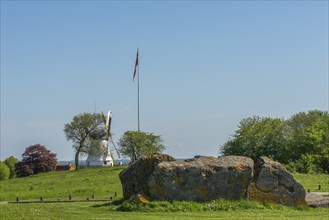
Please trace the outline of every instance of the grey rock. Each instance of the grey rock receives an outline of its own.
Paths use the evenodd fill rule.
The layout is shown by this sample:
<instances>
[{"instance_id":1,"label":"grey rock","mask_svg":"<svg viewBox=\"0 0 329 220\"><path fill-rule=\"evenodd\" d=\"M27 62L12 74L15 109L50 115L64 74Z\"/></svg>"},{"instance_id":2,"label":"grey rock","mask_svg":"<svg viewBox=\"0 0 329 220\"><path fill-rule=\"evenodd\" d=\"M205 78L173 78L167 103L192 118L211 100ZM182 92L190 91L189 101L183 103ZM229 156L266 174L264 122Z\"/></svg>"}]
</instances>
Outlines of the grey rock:
<instances>
[{"instance_id":1,"label":"grey rock","mask_svg":"<svg viewBox=\"0 0 329 220\"><path fill-rule=\"evenodd\" d=\"M292 206L301 205L307 205L305 198L305 191L301 184L297 182L289 172L285 169L283 165L270 159L266 157L262 157L255 163L254 178L253 182L249 185L248 190L247 197L251 200L263 201Z\"/></svg>"},{"instance_id":2,"label":"grey rock","mask_svg":"<svg viewBox=\"0 0 329 220\"><path fill-rule=\"evenodd\" d=\"M148 192L151 197L158 200L169 200L167 201L178 200L207 201L214 199L240 199L244 198L248 186L252 180L253 166L253 160L249 158L240 156L228 156L219 158L211 157L201 157L185 161L186 162L162 162L157 165L148 180Z\"/></svg>"},{"instance_id":3,"label":"grey rock","mask_svg":"<svg viewBox=\"0 0 329 220\"><path fill-rule=\"evenodd\" d=\"M325 197L317 194L315 193L307 193L305 198L309 206L312 207L318 208L321 207L325 207L329 208L329 197Z\"/></svg>"},{"instance_id":4,"label":"grey rock","mask_svg":"<svg viewBox=\"0 0 329 220\"><path fill-rule=\"evenodd\" d=\"M151 174L158 163L165 161L174 161L175 159L169 155L161 154L153 154L149 155L145 155L140 158L125 169L120 173L119 177L121 181L123 190L123 198L127 199L136 194L141 192L148 191L147 182L148 179Z\"/></svg>"}]
</instances>

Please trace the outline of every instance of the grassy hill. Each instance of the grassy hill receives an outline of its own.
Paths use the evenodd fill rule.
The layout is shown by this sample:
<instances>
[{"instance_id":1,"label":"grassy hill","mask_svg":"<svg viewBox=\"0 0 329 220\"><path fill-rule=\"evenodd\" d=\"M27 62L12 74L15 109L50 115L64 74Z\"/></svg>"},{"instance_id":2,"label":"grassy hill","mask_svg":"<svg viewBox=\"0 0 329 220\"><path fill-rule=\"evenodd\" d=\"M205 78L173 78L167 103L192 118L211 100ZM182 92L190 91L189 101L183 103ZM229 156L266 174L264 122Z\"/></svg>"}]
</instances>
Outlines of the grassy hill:
<instances>
[{"instance_id":1,"label":"grassy hill","mask_svg":"<svg viewBox=\"0 0 329 220\"><path fill-rule=\"evenodd\" d=\"M68 200L69 195L74 199L86 199L88 196L90 199L93 193L96 199L107 199L110 197L114 197L115 192L122 197L122 189L118 174L123 170L124 167L117 167L111 168L101 167L99 168L88 168L77 171L53 172L44 173L22 178L17 178L9 180L1 181L0 193L0 201L16 201L16 196L21 200L35 200L41 197L45 200Z\"/></svg>"},{"instance_id":2,"label":"grassy hill","mask_svg":"<svg viewBox=\"0 0 329 220\"><path fill-rule=\"evenodd\" d=\"M128 210L128 212L118 211L119 204L108 202L88 202L62 203L0 204L0 219L144 219L194 219L199 218L208 219L212 218L221 219L233 218L234 219L275 219L279 218L292 219L298 218L303 219L328 219L328 209L324 208L318 209L296 207L297 208L243 201L239 202L225 201L217 201L200 204L189 202L176 202L172 203L164 202L155 202L147 206L142 206L127 204L123 204L119 210ZM67 201L69 196L74 200L91 199L93 193L96 199L109 199L109 197L114 197L116 191L118 195L117 199L122 198L122 190L120 181L118 176L124 167L107 168L103 167L101 168L90 168L77 171L53 172L40 174L28 177L2 181L0 183L0 201L16 201L16 197L19 197L20 201L38 201L43 196L43 201L56 200ZM318 185L321 185L321 191L329 191L329 175L316 175L296 174L295 177L308 189L312 191L318 191Z\"/></svg>"}]
</instances>

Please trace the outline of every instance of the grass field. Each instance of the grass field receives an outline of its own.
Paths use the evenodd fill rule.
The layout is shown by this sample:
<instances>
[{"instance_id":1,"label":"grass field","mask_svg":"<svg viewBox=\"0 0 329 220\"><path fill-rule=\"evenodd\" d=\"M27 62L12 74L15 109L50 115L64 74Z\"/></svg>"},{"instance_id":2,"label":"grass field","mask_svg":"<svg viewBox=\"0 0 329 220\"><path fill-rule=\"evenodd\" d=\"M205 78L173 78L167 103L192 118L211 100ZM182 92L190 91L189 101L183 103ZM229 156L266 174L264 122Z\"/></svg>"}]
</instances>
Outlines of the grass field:
<instances>
[{"instance_id":1,"label":"grass field","mask_svg":"<svg viewBox=\"0 0 329 220\"><path fill-rule=\"evenodd\" d=\"M329 192L329 175L327 174L301 174L295 173L297 174L293 174L293 175L297 181L301 183L306 191L307 191L309 188L311 192ZM319 185L321 185L321 189L319 191Z\"/></svg>"},{"instance_id":2,"label":"grass field","mask_svg":"<svg viewBox=\"0 0 329 220\"><path fill-rule=\"evenodd\" d=\"M105 203L72 203L68 204L62 203L57 203L53 204L8 204L0 205L1 211L1 215L0 213L1 220L8 219L276 219L280 218L287 219L328 219L328 209L323 208L321 209L311 209L299 210L290 208L273 210L269 209L251 210L219 211L195 212L124 212L112 211L110 206L106 205L102 205Z\"/></svg>"},{"instance_id":3,"label":"grass field","mask_svg":"<svg viewBox=\"0 0 329 220\"><path fill-rule=\"evenodd\" d=\"M122 196L122 188L118 176L121 171L122 171L123 167L115 167L113 168L94 168L82 169L78 171L52 172L39 174L23 178L17 178L0 182L1 183L0 192L1 192L0 201L16 201L16 196L21 200L35 200L41 197L45 200L68 200L69 195L74 199L82 199L91 198L92 194L94 194L96 199L107 199L110 197L114 197L115 192L117 192L118 196Z\"/></svg>"},{"instance_id":4,"label":"grass field","mask_svg":"<svg viewBox=\"0 0 329 220\"><path fill-rule=\"evenodd\" d=\"M106 202L43 203L17 204L13 203L7 204L0 204L0 219L108 219L196 219L200 218L207 219L276 219L280 218L289 219L324 219L328 220L329 213L329 209L325 208L296 208L243 201L239 202L221 201L217 201L216 203L200 204L186 202L168 203L154 203L140 208L126 204ZM26 200L33 201L38 201L42 196L44 201L61 199L61 201L68 200L69 194L73 200L90 198L93 193L96 199L110 199L117 191L118 197L113 199L120 200L122 197L122 190L118 175L122 171L123 167L115 167L113 168L92 168L75 171L45 173L23 178L1 181L0 184L0 201L16 201L16 197L19 197L20 201ZM294 174L295 178L305 186L305 189L311 189L311 191L318 191L318 185L321 184L321 191L329 191L329 175L307 174ZM122 212L122 207L131 211ZM206 209L203 207L211 207Z\"/></svg>"}]
</instances>

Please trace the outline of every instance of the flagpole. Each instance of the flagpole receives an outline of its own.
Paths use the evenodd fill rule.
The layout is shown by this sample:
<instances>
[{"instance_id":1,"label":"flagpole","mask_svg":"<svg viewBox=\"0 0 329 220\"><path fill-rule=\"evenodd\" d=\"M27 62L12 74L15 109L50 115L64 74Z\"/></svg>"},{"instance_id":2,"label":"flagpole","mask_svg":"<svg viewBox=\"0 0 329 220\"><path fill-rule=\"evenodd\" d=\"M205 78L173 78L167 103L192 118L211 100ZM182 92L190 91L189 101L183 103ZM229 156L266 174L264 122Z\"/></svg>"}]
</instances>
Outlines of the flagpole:
<instances>
[{"instance_id":1,"label":"flagpole","mask_svg":"<svg viewBox=\"0 0 329 220\"><path fill-rule=\"evenodd\" d=\"M139 59L138 62L138 77L137 75L138 79L138 131L140 131L140 78L139 80L140 76L139 78L140 74L140 70ZM137 50L138 52L136 53L139 53L139 48Z\"/></svg>"}]
</instances>

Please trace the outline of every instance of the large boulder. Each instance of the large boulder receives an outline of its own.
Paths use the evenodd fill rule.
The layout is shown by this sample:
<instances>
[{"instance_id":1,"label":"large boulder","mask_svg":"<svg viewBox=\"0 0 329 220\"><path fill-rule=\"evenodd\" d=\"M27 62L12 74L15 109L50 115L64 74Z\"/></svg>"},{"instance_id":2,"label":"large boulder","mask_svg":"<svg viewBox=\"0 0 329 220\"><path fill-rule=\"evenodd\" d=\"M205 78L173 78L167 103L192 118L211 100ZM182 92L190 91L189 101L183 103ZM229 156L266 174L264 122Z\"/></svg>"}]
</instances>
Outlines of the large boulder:
<instances>
[{"instance_id":1,"label":"large boulder","mask_svg":"<svg viewBox=\"0 0 329 220\"><path fill-rule=\"evenodd\" d=\"M229 156L220 158L210 157L203 157L197 158L183 162L163 162L158 164L148 179L148 192L151 197L158 200L179 200L202 201L206 201L223 198L226 199L240 199L244 198L248 186L252 180L253 170L253 160L247 157L235 156Z\"/></svg>"},{"instance_id":2,"label":"large boulder","mask_svg":"<svg viewBox=\"0 0 329 220\"><path fill-rule=\"evenodd\" d=\"M171 201L177 200L198 201L209 201L215 199L226 199L230 200L245 199L288 205L292 206L299 205L307 205L305 198L305 190L281 164L264 157L260 158L255 164L251 158L240 156L225 156L217 158L213 157L200 157L182 161L177 161L171 156L160 154L144 155L119 174L122 185L124 198L127 199L132 197Z\"/></svg>"},{"instance_id":3,"label":"large boulder","mask_svg":"<svg viewBox=\"0 0 329 220\"><path fill-rule=\"evenodd\" d=\"M301 184L296 181L293 177L281 164L270 159L266 157L261 157L255 164L254 173L254 177L253 182L249 185L248 190L247 196L250 200L263 201L292 206L301 205L307 205L305 198L305 191Z\"/></svg>"},{"instance_id":4,"label":"large boulder","mask_svg":"<svg viewBox=\"0 0 329 220\"><path fill-rule=\"evenodd\" d=\"M122 171L119 176L122 184L123 192L123 198L127 199L136 194L141 193L148 191L147 181L149 177L158 163L168 161L176 161L173 157L163 154L152 154L143 156L133 163L127 168Z\"/></svg>"}]
</instances>

